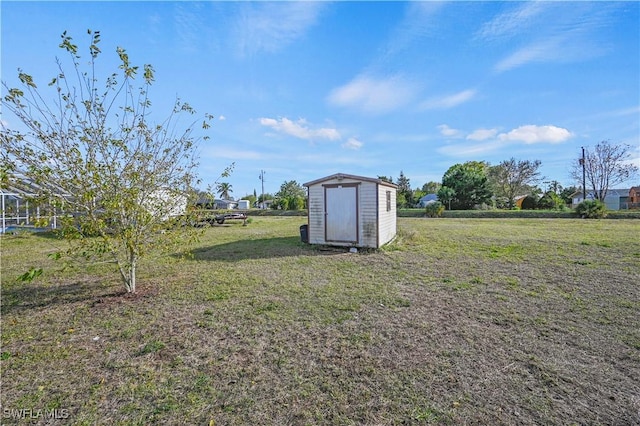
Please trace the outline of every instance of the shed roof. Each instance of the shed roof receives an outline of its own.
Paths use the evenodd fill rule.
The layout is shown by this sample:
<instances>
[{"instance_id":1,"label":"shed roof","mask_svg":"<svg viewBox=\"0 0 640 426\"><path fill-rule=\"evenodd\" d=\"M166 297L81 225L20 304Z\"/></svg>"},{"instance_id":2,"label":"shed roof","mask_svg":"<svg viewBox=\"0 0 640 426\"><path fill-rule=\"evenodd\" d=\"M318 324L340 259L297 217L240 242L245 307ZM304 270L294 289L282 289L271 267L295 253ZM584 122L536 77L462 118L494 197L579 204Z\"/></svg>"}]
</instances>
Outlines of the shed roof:
<instances>
[{"instance_id":1,"label":"shed roof","mask_svg":"<svg viewBox=\"0 0 640 426\"><path fill-rule=\"evenodd\" d=\"M419 202L436 201L438 200L438 198L437 194L433 193L431 193L425 195L419 199Z\"/></svg>"},{"instance_id":2,"label":"shed roof","mask_svg":"<svg viewBox=\"0 0 640 426\"><path fill-rule=\"evenodd\" d=\"M388 186L393 188L397 188L397 185L377 178L373 178L341 173L337 173L332 175L317 179L303 184L303 186L307 187L326 181L335 179L339 180L344 179L358 180L363 181L376 183L381 185Z\"/></svg>"},{"instance_id":3,"label":"shed roof","mask_svg":"<svg viewBox=\"0 0 640 426\"><path fill-rule=\"evenodd\" d=\"M608 196L617 195L621 197L627 196L630 191L630 189L624 189L617 188L619 189L612 188L614 189L608 189L607 194ZM582 196L583 193L581 189L580 189L571 194L571 198ZM588 190L587 191L587 196L591 195L594 191L590 189Z\"/></svg>"}]
</instances>

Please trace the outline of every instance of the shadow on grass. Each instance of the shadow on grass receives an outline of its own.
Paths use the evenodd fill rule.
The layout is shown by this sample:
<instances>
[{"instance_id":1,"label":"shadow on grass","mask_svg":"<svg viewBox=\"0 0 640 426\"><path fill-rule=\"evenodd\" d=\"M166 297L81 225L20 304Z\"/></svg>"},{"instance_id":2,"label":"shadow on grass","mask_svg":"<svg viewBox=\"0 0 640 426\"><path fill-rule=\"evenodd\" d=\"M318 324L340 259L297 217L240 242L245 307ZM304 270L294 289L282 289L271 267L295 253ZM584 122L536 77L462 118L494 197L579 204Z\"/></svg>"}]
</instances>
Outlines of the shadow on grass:
<instances>
[{"instance_id":1,"label":"shadow on grass","mask_svg":"<svg viewBox=\"0 0 640 426\"><path fill-rule=\"evenodd\" d=\"M0 234L0 238L11 239L27 238L36 237L44 239L53 240L63 240L63 238L58 232L53 230L43 231L36 232L28 229L23 230L18 230L10 231L4 234Z\"/></svg>"},{"instance_id":2,"label":"shadow on grass","mask_svg":"<svg viewBox=\"0 0 640 426\"><path fill-rule=\"evenodd\" d=\"M113 285L106 286L95 282L82 281L68 284L47 287L34 283L27 284L17 283L7 286L2 289L2 304L0 312L4 315L10 312L42 308L54 306L59 306L81 302L93 301L95 305L102 300L126 295L126 291Z\"/></svg>"},{"instance_id":3,"label":"shadow on grass","mask_svg":"<svg viewBox=\"0 0 640 426\"><path fill-rule=\"evenodd\" d=\"M201 248L191 251L191 255L185 257L200 261L224 261L233 262L248 259L262 259L288 257L303 255L313 256L314 255L322 255L341 254L347 252L349 248L335 247L329 247L310 245L301 242L299 237L276 237L274 238L252 239L235 241Z\"/></svg>"}]
</instances>

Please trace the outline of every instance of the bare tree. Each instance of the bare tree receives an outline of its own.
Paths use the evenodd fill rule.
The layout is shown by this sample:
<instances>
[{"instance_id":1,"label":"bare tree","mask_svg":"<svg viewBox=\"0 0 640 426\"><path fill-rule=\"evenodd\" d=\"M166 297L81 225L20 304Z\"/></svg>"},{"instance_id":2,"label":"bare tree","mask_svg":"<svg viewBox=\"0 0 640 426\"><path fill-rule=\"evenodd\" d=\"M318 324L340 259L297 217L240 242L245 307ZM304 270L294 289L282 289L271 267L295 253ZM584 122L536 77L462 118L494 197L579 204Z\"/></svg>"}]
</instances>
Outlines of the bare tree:
<instances>
[{"instance_id":1,"label":"bare tree","mask_svg":"<svg viewBox=\"0 0 640 426\"><path fill-rule=\"evenodd\" d=\"M538 169L541 165L541 160L536 160L532 161L528 160L519 161L512 157L511 159L503 161L499 165L489 168L489 178L491 182L496 196L502 197L506 198L508 207L512 209L515 205L515 197L529 191L531 186L536 184L542 179Z\"/></svg>"},{"instance_id":2,"label":"bare tree","mask_svg":"<svg viewBox=\"0 0 640 426\"><path fill-rule=\"evenodd\" d=\"M586 186L590 188L597 200L604 201L609 190L615 186L631 179L638 173L638 166L631 162L631 146L627 144L613 145L609 140L605 140L598 143L593 150L585 149L584 160L584 173L586 182ZM571 176L577 181L582 181L583 171L583 165L581 159L577 159L573 165L571 172ZM583 191L583 199L586 199L586 187Z\"/></svg>"},{"instance_id":3,"label":"bare tree","mask_svg":"<svg viewBox=\"0 0 640 426\"><path fill-rule=\"evenodd\" d=\"M2 107L14 114L7 122L17 119L27 130L21 131L3 121L1 131L0 170L18 171L39 189L36 198L66 213L61 233L71 244L70 255L81 253L88 258L109 256L116 265L127 292L136 293L136 269L140 258L153 247L171 247L171 242L183 241L187 228L176 226L175 222L184 218L188 194L195 180L195 139L192 135L195 119L181 132L177 122L178 116L195 112L189 105L177 100L167 119L159 124L149 123L151 101L147 95L154 78L153 67L145 64L142 70L130 63L128 55L122 47L116 50L120 61L119 70L107 77L104 86L98 82L99 32L89 31L90 42L88 68L84 69L77 47L65 31L60 46L70 58L71 73L65 72L62 60L57 59L58 70L47 86L40 88L29 74L18 69L19 88L12 88L3 82L6 93L2 98ZM142 83L136 88L135 78L141 70ZM202 125L206 128L211 117L207 116Z\"/></svg>"}]
</instances>

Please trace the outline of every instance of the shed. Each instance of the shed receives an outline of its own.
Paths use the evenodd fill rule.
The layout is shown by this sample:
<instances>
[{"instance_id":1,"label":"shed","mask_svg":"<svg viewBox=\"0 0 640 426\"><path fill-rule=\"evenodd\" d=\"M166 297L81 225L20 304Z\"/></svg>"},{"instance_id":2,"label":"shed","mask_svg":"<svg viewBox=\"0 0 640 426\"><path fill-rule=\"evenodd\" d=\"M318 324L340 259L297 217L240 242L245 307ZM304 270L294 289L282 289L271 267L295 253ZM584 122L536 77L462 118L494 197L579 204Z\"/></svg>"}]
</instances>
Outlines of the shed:
<instances>
[{"instance_id":1,"label":"shed","mask_svg":"<svg viewBox=\"0 0 640 426\"><path fill-rule=\"evenodd\" d=\"M396 234L396 185L379 179L338 173L303 184L308 188L308 243L313 244L323 244L339 246L350 246L372 248L379 248L393 239Z\"/></svg>"}]
</instances>

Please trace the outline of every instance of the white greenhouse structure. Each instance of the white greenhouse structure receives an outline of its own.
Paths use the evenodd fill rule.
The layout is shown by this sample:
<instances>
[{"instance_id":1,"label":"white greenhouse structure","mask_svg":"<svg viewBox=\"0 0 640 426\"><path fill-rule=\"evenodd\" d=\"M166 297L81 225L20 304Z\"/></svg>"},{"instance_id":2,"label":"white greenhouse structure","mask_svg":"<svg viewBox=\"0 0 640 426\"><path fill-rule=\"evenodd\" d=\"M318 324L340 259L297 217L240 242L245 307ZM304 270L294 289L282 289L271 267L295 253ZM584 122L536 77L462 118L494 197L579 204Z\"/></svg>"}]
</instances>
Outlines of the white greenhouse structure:
<instances>
[{"instance_id":1,"label":"white greenhouse structure","mask_svg":"<svg viewBox=\"0 0 640 426\"><path fill-rule=\"evenodd\" d=\"M50 206L45 206L33 200L38 191L38 185L26 179L21 178L18 183L12 182L0 188L0 200L2 212L0 234L21 230L37 230L39 231L58 228L58 218L55 212Z\"/></svg>"}]
</instances>

